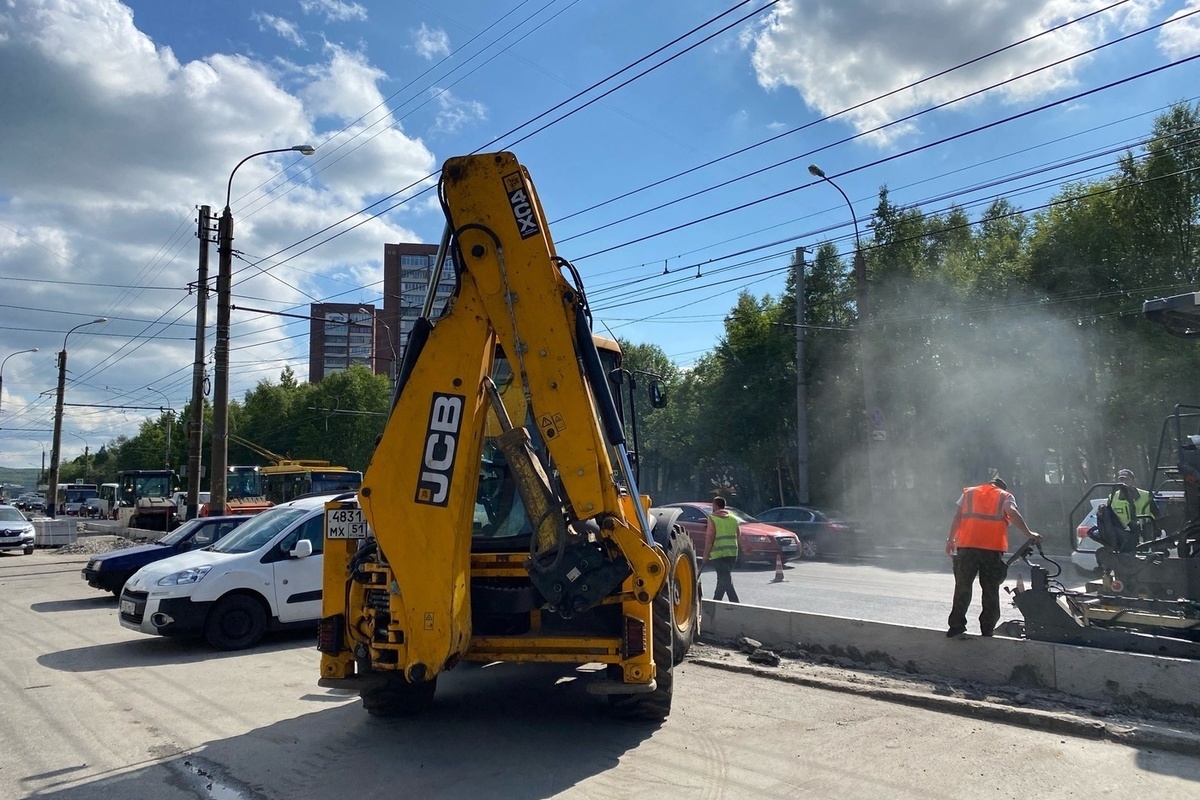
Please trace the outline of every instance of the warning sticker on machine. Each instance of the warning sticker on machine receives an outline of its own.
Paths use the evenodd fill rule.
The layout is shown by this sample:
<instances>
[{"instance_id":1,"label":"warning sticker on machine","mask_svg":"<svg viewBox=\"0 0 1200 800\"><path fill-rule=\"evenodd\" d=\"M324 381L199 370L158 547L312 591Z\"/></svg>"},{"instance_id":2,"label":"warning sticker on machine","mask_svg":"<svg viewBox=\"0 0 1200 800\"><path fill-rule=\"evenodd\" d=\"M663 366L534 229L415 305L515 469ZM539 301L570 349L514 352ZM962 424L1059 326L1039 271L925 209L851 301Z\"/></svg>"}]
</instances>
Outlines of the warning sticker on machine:
<instances>
[{"instance_id":1,"label":"warning sticker on machine","mask_svg":"<svg viewBox=\"0 0 1200 800\"><path fill-rule=\"evenodd\" d=\"M565 429L565 422L562 414L546 414L539 417L539 428L544 439L551 439L555 437Z\"/></svg>"}]
</instances>

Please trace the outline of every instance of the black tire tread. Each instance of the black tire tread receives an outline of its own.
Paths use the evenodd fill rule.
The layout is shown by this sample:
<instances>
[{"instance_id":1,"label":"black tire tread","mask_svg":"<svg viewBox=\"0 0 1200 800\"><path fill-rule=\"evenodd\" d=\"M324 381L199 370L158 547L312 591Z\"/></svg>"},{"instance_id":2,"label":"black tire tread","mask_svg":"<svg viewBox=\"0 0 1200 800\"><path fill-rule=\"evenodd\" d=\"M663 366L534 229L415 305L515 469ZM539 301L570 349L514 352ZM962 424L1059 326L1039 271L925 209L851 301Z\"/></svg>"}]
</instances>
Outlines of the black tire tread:
<instances>
[{"instance_id":1,"label":"black tire tread","mask_svg":"<svg viewBox=\"0 0 1200 800\"><path fill-rule=\"evenodd\" d=\"M663 587L652 602L652 625L653 655L656 668L656 689L650 693L626 695L609 695L609 705L614 714L626 719L658 722L666 719L671 710L673 690L673 614L668 582L664 582Z\"/></svg>"},{"instance_id":2,"label":"black tire tread","mask_svg":"<svg viewBox=\"0 0 1200 800\"><path fill-rule=\"evenodd\" d=\"M437 683L436 677L431 681L415 684L410 683L400 674L389 677L378 685L359 693L364 709L369 715L384 718L413 716L427 711L432 707Z\"/></svg>"},{"instance_id":3,"label":"black tire tread","mask_svg":"<svg viewBox=\"0 0 1200 800\"><path fill-rule=\"evenodd\" d=\"M699 580L699 571L693 543L690 537L681 527L676 526L672 532L667 553L669 562L672 566L672 571L677 559L682 556L690 559L693 574L696 579L696 585L693 589L694 606L691 618L691 623L682 633L676 624L671 624L673 656L673 664L679 664L684 660L699 632L701 613L701 600Z\"/></svg>"}]
</instances>

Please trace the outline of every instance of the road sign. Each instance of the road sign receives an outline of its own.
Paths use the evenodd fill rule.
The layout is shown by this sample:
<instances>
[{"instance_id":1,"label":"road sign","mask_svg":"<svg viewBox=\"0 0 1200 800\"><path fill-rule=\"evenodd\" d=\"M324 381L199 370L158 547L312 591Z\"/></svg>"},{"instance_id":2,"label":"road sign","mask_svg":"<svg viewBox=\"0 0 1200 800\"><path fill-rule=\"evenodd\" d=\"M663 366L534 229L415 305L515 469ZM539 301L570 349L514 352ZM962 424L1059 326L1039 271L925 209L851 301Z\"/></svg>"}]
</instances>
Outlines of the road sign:
<instances>
[{"instance_id":1,"label":"road sign","mask_svg":"<svg viewBox=\"0 0 1200 800\"><path fill-rule=\"evenodd\" d=\"M871 435L873 441L886 441L887 437L886 430L877 429L872 430Z\"/></svg>"}]
</instances>

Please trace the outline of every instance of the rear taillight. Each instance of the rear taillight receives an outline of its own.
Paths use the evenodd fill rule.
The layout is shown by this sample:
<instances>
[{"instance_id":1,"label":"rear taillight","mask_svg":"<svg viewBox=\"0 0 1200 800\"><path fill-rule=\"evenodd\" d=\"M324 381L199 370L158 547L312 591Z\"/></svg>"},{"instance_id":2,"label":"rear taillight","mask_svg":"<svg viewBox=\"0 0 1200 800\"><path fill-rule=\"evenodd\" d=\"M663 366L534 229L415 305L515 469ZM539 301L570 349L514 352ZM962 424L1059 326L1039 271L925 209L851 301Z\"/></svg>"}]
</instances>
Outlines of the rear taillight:
<instances>
[{"instance_id":1,"label":"rear taillight","mask_svg":"<svg viewBox=\"0 0 1200 800\"><path fill-rule=\"evenodd\" d=\"M625 615L621 645L623 661L645 653L647 649L646 634L646 627L644 621L636 617Z\"/></svg>"},{"instance_id":2,"label":"rear taillight","mask_svg":"<svg viewBox=\"0 0 1200 800\"><path fill-rule=\"evenodd\" d=\"M340 614L320 619L318 623L318 639L317 648L320 652L330 655L338 655L343 649L344 616Z\"/></svg>"}]
</instances>

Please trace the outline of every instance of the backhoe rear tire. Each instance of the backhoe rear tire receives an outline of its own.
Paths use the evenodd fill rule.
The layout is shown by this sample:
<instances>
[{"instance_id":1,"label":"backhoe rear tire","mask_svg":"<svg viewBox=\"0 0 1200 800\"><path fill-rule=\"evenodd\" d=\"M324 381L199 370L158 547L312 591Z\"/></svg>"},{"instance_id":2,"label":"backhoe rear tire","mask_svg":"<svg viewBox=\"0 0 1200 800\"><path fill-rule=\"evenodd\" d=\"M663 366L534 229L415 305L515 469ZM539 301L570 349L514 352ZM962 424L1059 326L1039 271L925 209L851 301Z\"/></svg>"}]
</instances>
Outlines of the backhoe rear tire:
<instances>
[{"instance_id":1,"label":"backhoe rear tire","mask_svg":"<svg viewBox=\"0 0 1200 800\"><path fill-rule=\"evenodd\" d=\"M645 721L661 721L666 719L671 709L673 689L673 670L674 666L672 633L675 627L673 617L670 584L669 579L652 602L652 624L653 656L656 667L656 689L651 693L624 695L609 695L609 704L614 714L622 718Z\"/></svg>"},{"instance_id":2,"label":"backhoe rear tire","mask_svg":"<svg viewBox=\"0 0 1200 800\"><path fill-rule=\"evenodd\" d=\"M684 660L699 631L701 614L700 590L697 565L693 543L689 535L678 525L671 532L667 550L673 618L672 631L673 663L678 664Z\"/></svg>"},{"instance_id":3,"label":"backhoe rear tire","mask_svg":"<svg viewBox=\"0 0 1200 800\"><path fill-rule=\"evenodd\" d=\"M432 707L436 688L437 679L419 683L410 683L400 674L387 676L385 681L374 687L360 692L363 706L369 715L384 718L413 716L427 711Z\"/></svg>"}]
</instances>

